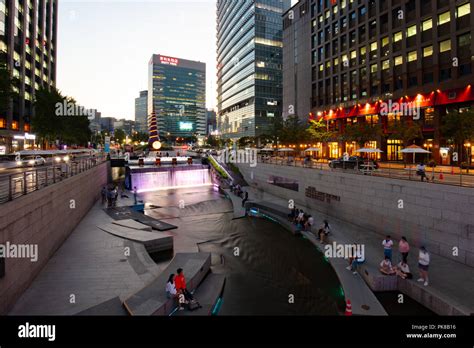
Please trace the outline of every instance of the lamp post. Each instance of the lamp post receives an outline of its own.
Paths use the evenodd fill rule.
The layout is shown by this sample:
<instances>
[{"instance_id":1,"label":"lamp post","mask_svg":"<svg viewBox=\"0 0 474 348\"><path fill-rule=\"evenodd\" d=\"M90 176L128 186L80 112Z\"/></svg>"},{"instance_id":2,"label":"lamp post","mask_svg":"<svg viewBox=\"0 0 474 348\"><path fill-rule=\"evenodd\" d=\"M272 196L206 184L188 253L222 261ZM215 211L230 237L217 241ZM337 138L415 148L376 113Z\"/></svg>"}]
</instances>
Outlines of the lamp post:
<instances>
[{"instance_id":1,"label":"lamp post","mask_svg":"<svg viewBox=\"0 0 474 348\"><path fill-rule=\"evenodd\" d=\"M465 143L464 146L466 147L467 161L467 174L469 174L469 171L471 163L471 143L467 142L469 143Z\"/></svg>"}]
</instances>

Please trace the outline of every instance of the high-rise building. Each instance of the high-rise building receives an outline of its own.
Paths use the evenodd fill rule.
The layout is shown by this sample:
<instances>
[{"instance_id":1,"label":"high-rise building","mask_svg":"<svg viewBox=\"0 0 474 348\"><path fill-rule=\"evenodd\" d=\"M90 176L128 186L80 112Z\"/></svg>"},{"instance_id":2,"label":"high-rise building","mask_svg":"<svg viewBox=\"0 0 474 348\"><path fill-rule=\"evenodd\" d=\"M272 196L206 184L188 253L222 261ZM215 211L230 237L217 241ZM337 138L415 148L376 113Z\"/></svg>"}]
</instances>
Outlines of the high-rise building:
<instances>
[{"instance_id":1,"label":"high-rise building","mask_svg":"<svg viewBox=\"0 0 474 348\"><path fill-rule=\"evenodd\" d=\"M9 106L4 105L0 106L0 145L9 152L24 149L26 140L16 140L26 138L24 134L30 132L30 120L34 117L33 102L36 91L42 86L48 87L55 86L56 78L56 69L58 8L58 0L23 0L19 1L7 0L0 0L0 55L13 77L19 81L19 85L15 88L20 97L13 99Z\"/></svg>"},{"instance_id":2,"label":"high-rise building","mask_svg":"<svg viewBox=\"0 0 474 348\"><path fill-rule=\"evenodd\" d=\"M141 91L139 97L135 99L135 129L137 132L146 133L148 132L148 91Z\"/></svg>"},{"instance_id":3,"label":"high-rise building","mask_svg":"<svg viewBox=\"0 0 474 348\"><path fill-rule=\"evenodd\" d=\"M156 126L160 137L173 138L190 138L194 136L204 136L206 132L206 67L205 63L160 55L153 55L149 63L148 115L149 119L149 126L153 117L156 117Z\"/></svg>"},{"instance_id":4,"label":"high-rise building","mask_svg":"<svg viewBox=\"0 0 474 348\"><path fill-rule=\"evenodd\" d=\"M282 15L291 5L291 0L217 0L217 37L218 97L218 125L221 135L226 138L238 138L246 136L256 136L269 132L272 120L282 116L282 36L283 24Z\"/></svg>"},{"instance_id":5,"label":"high-rise building","mask_svg":"<svg viewBox=\"0 0 474 348\"><path fill-rule=\"evenodd\" d=\"M399 151L408 144L396 134L399 127L416 125L421 129L423 136L416 139L417 144L431 149L433 159L440 164L451 164L452 149L443 134L441 125L451 110L465 111L474 108L473 73L474 35L473 12L474 0L449 1L445 0L432 1L366 0L353 1L345 0L338 1L320 0L311 3L312 26L312 83L306 86L312 89L312 112L315 117L325 119L329 129L338 133L328 145L325 152L328 157L338 157L345 153L355 155L359 143L342 141L346 129L355 125L368 125L380 127L383 131L363 146L382 149L381 159L393 161L402 161L404 156ZM473 153L474 143L466 143L466 147ZM403 108L412 112L400 112Z\"/></svg>"},{"instance_id":6,"label":"high-rise building","mask_svg":"<svg viewBox=\"0 0 474 348\"><path fill-rule=\"evenodd\" d=\"M283 15L283 118L286 119L291 116L297 116L301 121L306 122L310 115L312 105L311 104L311 34L312 25L310 7L311 0L301 0Z\"/></svg>"},{"instance_id":7,"label":"high-rise building","mask_svg":"<svg viewBox=\"0 0 474 348\"><path fill-rule=\"evenodd\" d=\"M207 131L206 135L209 135L213 133L217 130L217 116L215 111L213 110L207 110Z\"/></svg>"}]
</instances>

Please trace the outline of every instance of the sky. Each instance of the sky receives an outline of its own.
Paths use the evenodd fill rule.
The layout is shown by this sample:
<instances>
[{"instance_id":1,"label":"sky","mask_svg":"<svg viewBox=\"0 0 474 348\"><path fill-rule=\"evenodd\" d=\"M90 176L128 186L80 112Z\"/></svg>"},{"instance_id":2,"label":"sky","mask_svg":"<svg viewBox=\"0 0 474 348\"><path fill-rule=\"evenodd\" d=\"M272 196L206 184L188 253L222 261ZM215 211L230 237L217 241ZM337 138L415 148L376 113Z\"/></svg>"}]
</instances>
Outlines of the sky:
<instances>
[{"instance_id":1,"label":"sky","mask_svg":"<svg viewBox=\"0 0 474 348\"><path fill-rule=\"evenodd\" d=\"M161 54L181 58L205 62L207 71L207 108L214 108L216 101L216 80L215 17L216 7L214 0L189 0L183 1L169 0L141 1L83 0L79 1L61 0L59 6L57 87L63 94L73 97L79 104L102 112L102 117L110 117L134 119L134 103L140 91L147 89L148 62L153 54Z\"/></svg>"},{"instance_id":2,"label":"sky","mask_svg":"<svg viewBox=\"0 0 474 348\"><path fill-rule=\"evenodd\" d=\"M148 62L153 54L161 54L174 57L205 62L207 66L207 108L215 108L216 102L216 0L149 0L145 1L125 0L59 0L59 12L57 66L57 87L64 95L71 96L82 106L100 111L103 117L134 119L134 103L140 91L147 89Z\"/></svg>"}]
</instances>

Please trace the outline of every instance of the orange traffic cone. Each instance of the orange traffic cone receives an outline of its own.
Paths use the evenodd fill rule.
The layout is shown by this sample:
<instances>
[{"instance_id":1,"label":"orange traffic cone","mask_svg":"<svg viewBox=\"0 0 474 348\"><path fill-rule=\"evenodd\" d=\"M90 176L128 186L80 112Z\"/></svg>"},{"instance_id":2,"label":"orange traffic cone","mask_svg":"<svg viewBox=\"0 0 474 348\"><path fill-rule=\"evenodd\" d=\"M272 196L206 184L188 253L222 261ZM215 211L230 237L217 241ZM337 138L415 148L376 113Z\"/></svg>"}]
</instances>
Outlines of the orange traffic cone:
<instances>
[{"instance_id":1,"label":"orange traffic cone","mask_svg":"<svg viewBox=\"0 0 474 348\"><path fill-rule=\"evenodd\" d=\"M345 314L345 316L352 316L352 308L351 301L349 300L347 300Z\"/></svg>"},{"instance_id":2,"label":"orange traffic cone","mask_svg":"<svg viewBox=\"0 0 474 348\"><path fill-rule=\"evenodd\" d=\"M439 180L442 181L444 180L444 175L442 170L440 171Z\"/></svg>"}]
</instances>

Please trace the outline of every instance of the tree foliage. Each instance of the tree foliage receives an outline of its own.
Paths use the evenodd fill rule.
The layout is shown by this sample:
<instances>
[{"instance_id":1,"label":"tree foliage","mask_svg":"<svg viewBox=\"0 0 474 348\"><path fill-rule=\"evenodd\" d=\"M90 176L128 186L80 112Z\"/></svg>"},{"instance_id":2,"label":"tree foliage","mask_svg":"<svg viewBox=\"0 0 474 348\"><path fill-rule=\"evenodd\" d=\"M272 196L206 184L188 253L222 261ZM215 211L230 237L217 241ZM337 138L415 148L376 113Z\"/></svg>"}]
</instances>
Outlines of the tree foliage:
<instances>
[{"instance_id":1,"label":"tree foliage","mask_svg":"<svg viewBox=\"0 0 474 348\"><path fill-rule=\"evenodd\" d=\"M91 133L89 126L89 120L87 116L72 116L56 115L57 104L62 104L65 102L75 104L75 100L69 97L64 96L55 88L49 89L42 87L36 93L34 103L35 111L35 115L32 119L31 124L33 132L42 140L43 147L47 144L52 143L58 140L60 144L74 145L81 146L85 146L90 139Z\"/></svg>"},{"instance_id":2,"label":"tree foliage","mask_svg":"<svg viewBox=\"0 0 474 348\"><path fill-rule=\"evenodd\" d=\"M359 146L363 147L367 142L372 141L382 134L382 129L380 125L371 125L370 123L363 122L347 125L344 132L343 138L345 141L356 142Z\"/></svg>"}]
</instances>

